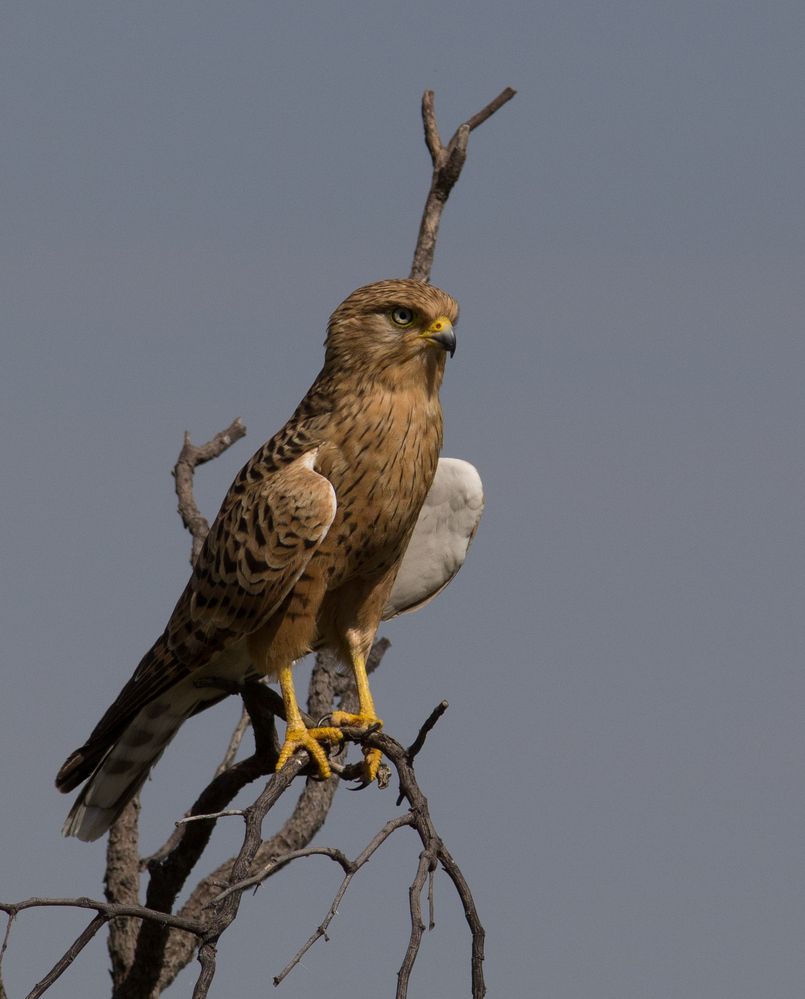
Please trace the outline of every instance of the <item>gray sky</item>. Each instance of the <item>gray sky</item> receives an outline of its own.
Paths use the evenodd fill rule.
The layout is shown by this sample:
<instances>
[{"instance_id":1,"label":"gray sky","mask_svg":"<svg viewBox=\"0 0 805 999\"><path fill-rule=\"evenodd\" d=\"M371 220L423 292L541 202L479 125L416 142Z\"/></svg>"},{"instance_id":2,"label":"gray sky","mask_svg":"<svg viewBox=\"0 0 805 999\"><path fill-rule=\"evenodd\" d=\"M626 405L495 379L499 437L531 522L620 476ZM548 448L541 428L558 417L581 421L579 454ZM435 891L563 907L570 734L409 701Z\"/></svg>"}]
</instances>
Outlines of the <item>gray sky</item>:
<instances>
[{"instance_id":1,"label":"gray sky","mask_svg":"<svg viewBox=\"0 0 805 999\"><path fill-rule=\"evenodd\" d=\"M189 570L169 474L186 427L199 442L242 415L249 438L199 475L198 499L211 516L239 465L288 417L320 366L326 316L359 283L407 273L430 169L417 110L422 89L435 88L443 133L511 84L518 97L471 137L469 162L446 210L432 278L461 302L460 343L445 382L446 453L474 461L485 480L488 507L468 563L454 584L430 607L383 629L395 643L373 685L386 728L405 742L441 697L452 705L422 754L418 771L439 828L469 878L486 928L490 995L560 999L794 999L805 984L805 807L802 643L805 248L805 9L800 2L475 3L45 3L8 4L0 33L2 125L2 582L3 685L0 703L0 897L99 894L104 848L59 837L68 802L52 788L56 766L82 741L163 625ZM416 868L417 841L404 830L357 879L329 933L281 988L282 997L390 995L407 936L407 888ZM324 915L339 880L333 865L309 859L250 898L221 944L216 996L257 996ZM238 710L233 701L185 726L144 791L143 849L157 847L216 763ZM447 880L437 882L437 930L424 939L411 994L451 999L468 995L468 934ZM5 965L11 995L24 995L88 917L40 911L19 918ZM340 793L322 841L355 853L394 810L393 795ZM98 938L52 993L70 999L107 994L105 943ZM214 861L232 852L242 835L237 821L218 829ZM171 993L189 996L193 973Z\"/></svg>"}]
</instances>

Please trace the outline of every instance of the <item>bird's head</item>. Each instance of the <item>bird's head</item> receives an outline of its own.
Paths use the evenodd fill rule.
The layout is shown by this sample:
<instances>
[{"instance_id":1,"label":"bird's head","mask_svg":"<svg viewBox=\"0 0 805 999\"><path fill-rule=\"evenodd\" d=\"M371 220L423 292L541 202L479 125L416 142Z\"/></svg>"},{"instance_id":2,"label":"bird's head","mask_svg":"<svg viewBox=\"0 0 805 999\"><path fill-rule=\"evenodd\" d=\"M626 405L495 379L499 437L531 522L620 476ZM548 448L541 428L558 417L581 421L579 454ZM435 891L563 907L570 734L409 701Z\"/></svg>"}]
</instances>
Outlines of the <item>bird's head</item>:
<instances>
[{"instance_id":1,"label":"bird's head","mask_svg":"<svg viewBox=\"0 0 805 999\"><path fill-rule=\"evenodd\" d=\"M458 305L448 294L430 285L409 279L379 281L356 290L337 308L330 318L326 343L327 365L336 364L342 369L393 382L402 382L421 377L423 370L438 382L441 378L447 353L453 354L456 342L454 328L458 319Z\"/></svg>"}]
</instances>

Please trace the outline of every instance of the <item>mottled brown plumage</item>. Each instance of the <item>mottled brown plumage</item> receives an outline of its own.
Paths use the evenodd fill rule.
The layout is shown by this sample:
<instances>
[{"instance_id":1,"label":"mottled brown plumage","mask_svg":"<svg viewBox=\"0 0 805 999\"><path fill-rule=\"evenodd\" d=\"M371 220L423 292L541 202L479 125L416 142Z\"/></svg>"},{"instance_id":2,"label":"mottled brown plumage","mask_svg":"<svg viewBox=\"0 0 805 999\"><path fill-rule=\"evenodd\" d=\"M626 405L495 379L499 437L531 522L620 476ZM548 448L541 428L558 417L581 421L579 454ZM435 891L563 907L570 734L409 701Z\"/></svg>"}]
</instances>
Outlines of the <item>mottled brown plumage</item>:
<instances>
[{"instance_id":1,"label":"mottled brown plumage","mask_svg":"<svg viewBox=\"0 0 805 999\"><path fill-rule=\"evenodd\" d=\"M330 771L320 744L338 739L335 727L306 731L298 713L290 673L291 665L313 647L329 647L354 668L362 706L357 716L337 715L336 724L377 722L363 667L418 514L433 479L442 442L442 418L439 395L447 350L453 350L457 305L437 288L406 279L368 285L351 294L330 318L323 369L287 424L257 451L235 479L210 530L191 577L165 629L86 742L60 769L56 786L68 792L90 777L66 821L65 833L92 840L103 833L134 794L182 721L218 695L197 683L208 676L278 675L286 702L288 729L281 764L299 747L307 748L325 776ZM367 753L367 777L375 776L378 756Z\"/></svg>"}]
</instances>

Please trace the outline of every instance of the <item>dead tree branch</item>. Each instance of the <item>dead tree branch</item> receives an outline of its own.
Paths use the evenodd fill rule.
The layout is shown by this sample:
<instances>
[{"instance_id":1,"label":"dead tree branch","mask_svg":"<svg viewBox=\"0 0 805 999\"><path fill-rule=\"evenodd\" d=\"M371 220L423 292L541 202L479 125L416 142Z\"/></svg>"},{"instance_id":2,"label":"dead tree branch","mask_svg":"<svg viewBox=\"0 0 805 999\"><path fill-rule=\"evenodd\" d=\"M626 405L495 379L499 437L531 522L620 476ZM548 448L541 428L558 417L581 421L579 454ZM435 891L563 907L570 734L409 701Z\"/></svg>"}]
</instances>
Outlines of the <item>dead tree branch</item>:
<instances>
[{"instance_id":1,"label":"dead tree branch","mask_svg":"<svg viewBox=\"0 0 805 999\"><path fill-rule=\"evenodd\" d=\"M379 748L396 769L400 784L400 793L409 804L412 814L415 818L414 827L418 833L430 864L435 859L452 881L461 901L472 938L471 954L472 999L482 999L486 991L483 974L485 932L480 920L469 886L461 871L436 830L430 815L427 801L416 780L412 762L406 749L386 734L376 731L365 738L369 746ZM407 994L407 978L403 976L407 965L404 961L398 981L397 999L403 999ZM419 883L420 867L411 890L424 886L424 879ZM416 913L412 910L412 921L416 917Z\"/></svg>"},{"instance_id":2,"label":"dead tree branch","mask_svg":"<svg viewBox=\"0 0 805 999\"><path fill-rule=\"evenodd\" d=\"M430 154L433 167L431 182L422 217L410 274L411 278L425 282L429 281L442 212L452 189L460 175L467 157L467 146L470 132L482 124L501 107L515 96L516 91L508 86L493 100L459 127L446 146L442 144L435 115L434 92L430 90L425 91L422 98L422 117L426 144Z\"/></svg>"},{"instance_id":3,"label":"dead tree branch","mask_svg":"<svg viewBox=\"0 0 805 999\"><path fill-rule=\"evenodd\" d=\"M214 977L218 941L237 916L243 891L261 883L296 859L321 854L338 863L346 874L324 919L307 941L277 976L274 984L279 984L326 931L355 874L364 866L379 847L397 829L408 825L417 831L423 847L413 885L409 890L412 933L398 977L397 999L405 999L410 975L423 933L420 896L426 880L438 862L456 886L472 935L471 962L474 999L482 999L485 993L482 970L484 934L469 887L433 825L426 799L415 778L412 751L382 732L344 728L345 742L380 748L397 773L401 795L409 807L407 813L391 818L353 861L333 847L293 846L294 825L306 793L319 786L329 788L327 807L320 811L318 822L323 824L338 776L325 782L309 781L293 815L278 834L264 842L261 829L267 814L307 765L306 753L300 752L279 773L273 774L255 802L241 811L246 826L239 855L205 879L177 916L168 911L192 866L187 855L200 856L217 817L201 818L202 811L220 791L222 783L242 782L244 771L255 762L253 757L215 777L193 807L200 821L181 824L164 849L147 862L151 879L145 905L103 902L91 899L32 899L17 903L0 903L0 909L9 915L6 939L13 921L22 910L39 906L67 906L94 909L97 915L29 995L40 997L67 969L101 925L127 917L139 925L134 956L125 979L115 989L114 996L143 998L160 993L190 958L197 945L201 968L194 990L194 999L206 999ZM424 723L414 744L421 748L424 738L444 711L441 703ZM267 745L258 745L255 754L268 753L260 766L273 768L277 756L273 736ZM260 743L265 742L264 720L252 703L250 711ZM183 955L170 958L169 942L176 948L177 938L184 940ZM348 707L354 694L348 690L340 701ZM309 827L301 833L304 840L312 838Z\"/></svg>"},{"instance_id":4,"label":"dead tree branch","mask_svg":"<svg viewBox=\"0 0 805 999\"><path fill-rule=\"evenodd\" d=\"M135 796L111 828L107 844L106 867L104 881L105 896L108 903L115 905L138 905L140 897L140 870L138 824L140 806L139 796ZM112 979L114 984L124 979L130 968L134 958L138 933L142 923L131 919L110 920L107 945L112 967Z\"/></svg>"},{"instance_id":5,"label":"dead tree branch","mask_svg":"<svg viewBox=\"0 0 805 999\"><path fill-rule=\"evenodd\" d=\"M97 914L48 972L33 988L25 999L39 999L73 962L102 926L109 922L125 917L146 921L155 921L179 928L198 937L203 935L203 926L192 921L137 905L113 904L87 898L33 898L15 903L0 902L0 911L7 913L8 921L5 943L10 935L10 926L19 913L30 908L53 907L83 908L95 910Z\"/></svg>"},{"instance_id":6,"label":"dead tree branch","mask_svg":"<svg viewBox=\"0 0 805 999\"><path fill-rule=\"evenodd\" d=\"M291 960L273 980L273 985L278 986L299 963L315 942L323 937L327 940L327 930L331 921L334 917L354 875L364 866L379 847L397 829L413 823L411 813L389 820L375 836L354 861L350 861L338 851L339 857L327 852L326 854L339 862L345 871L345 875L322 922ZM260 882L279 869L281 860L287 862L294 857L280 858L274 869L266 869L259 874ZM315 851L299 851L298 855L310 854ZM242 889L238 886L234 886L231 890ZM321 850L315 852L325 852Z\"/></svg>"},{"instance_id":7,"label":"dead tree branch","mask_svg":"<svg viewBox=\"0 0 805 999\"><path fill-rule=\"evenodd\" d=\"M246 435L247 431L240 418L236 418L229 427L215 435L211 440L200 446L192 444L189 433L185 432L183 445L173 471L178 502L178 511L184 525L192 536L191 565L195 563L209 529L209 524L198 508L193 495L193 478L196 467L218 457L232 445Z\"/></svg>"}]
</instances>

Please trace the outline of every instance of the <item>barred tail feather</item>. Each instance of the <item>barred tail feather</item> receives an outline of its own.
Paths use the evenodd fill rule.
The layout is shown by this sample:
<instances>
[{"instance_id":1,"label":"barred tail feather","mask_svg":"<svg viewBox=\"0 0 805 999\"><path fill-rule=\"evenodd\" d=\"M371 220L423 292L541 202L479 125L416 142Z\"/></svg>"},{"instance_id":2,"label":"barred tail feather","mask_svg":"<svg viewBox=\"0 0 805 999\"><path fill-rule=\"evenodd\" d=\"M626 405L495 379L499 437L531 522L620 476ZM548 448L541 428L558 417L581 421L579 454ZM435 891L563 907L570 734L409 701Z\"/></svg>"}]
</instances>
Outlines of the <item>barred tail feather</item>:
<instances>
[{"instance_id":1,"label":"barred tail feather","mask_svg":"<svg viewBox=\"0 0 805 999\"><path fill-rule=\"evenodd\" d=\"M170 703L166 700L156 700L138 714L103 758L69 812L62 831L65 836L73 836L86 841L96 840L103 835L142 786L152 768L198 699L178 704L174 693Z\"/></svg>"},{"instance_id":2,"label":"barred tail feather","mask_svg":"<svg viewBox=\"0 0 805 999\"><path fill-rule=\"evenodd\" d=\"M92 781L85 787L73 805L62 828L62 834L67 837L72 836L87 842L96 840L102 836L118 818L128 803L139 790L150 772L150 768L156 763L160 753L151 762L148 767L144 768L112 805L106 807L89 803L93 789Z\"/></svg>"}]
</instances>

